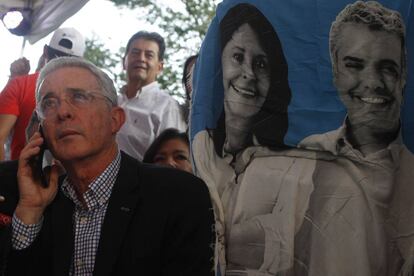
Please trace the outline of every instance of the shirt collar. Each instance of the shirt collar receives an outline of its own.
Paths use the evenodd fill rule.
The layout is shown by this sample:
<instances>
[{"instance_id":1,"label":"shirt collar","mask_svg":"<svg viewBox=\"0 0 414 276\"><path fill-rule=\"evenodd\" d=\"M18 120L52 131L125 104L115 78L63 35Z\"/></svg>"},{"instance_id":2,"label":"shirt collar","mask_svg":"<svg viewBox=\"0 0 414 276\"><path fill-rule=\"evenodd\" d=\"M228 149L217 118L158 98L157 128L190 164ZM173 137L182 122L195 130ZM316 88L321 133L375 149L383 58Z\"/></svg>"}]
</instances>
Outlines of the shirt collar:
<instances>
[{"instance_id":1,"label":"shirt collar","mask_svg":"<svg viewBox=\"0 0 414 276\"><path fill-rule=\"evenodd\" d=\"M157 81L155 81L151 83L144 86L139 89L134 98L137 98L141 96L141 97L150 91L159 87L159 85ZM126 94L127 84L120 89L120 93L125 97L127 98ZM133 99L132 97L131 99Z\"/></svg>"},{"instance_id":2,"label":"shirt collar","mask_svg":"<svg viewBox=\"0 0 414 276\"><path fill-rule=\"evenodd\" d=\"M88 190L84 194L84 200L85 200L87 209L90 210L96 207L100 207L108 202L112 191L113 186L120 168L121 155L119 151L114 159L103 172L103 173L94 179L90 184ZM84 208L82 204L76 195L76 193L68 178L65 176L61 189L64 195L65 195L74 202L77 207L82 209Z\"/></svg>"},{"instance_id":3,"label":"shirt collar","mask_svg":"<svg viewBox=\"0 0 414 276\"><path fill-rule=\"evenodd\" d=\"M402 146L403 145L402 140L401 133L399 133L398 137L393 141L385 148L374 153L365 156L358 150L353 147L346 137L346 122L336 131L332 132L331 139L328 140L332 141L326 145L327 147L325 150L331 151L334 155L338 155L345 156L349 158L359 160L363 160L375 162L377 160L384 160L390 157L396 164L399 159L399 153Z\"/></svg>"}]
</instances>

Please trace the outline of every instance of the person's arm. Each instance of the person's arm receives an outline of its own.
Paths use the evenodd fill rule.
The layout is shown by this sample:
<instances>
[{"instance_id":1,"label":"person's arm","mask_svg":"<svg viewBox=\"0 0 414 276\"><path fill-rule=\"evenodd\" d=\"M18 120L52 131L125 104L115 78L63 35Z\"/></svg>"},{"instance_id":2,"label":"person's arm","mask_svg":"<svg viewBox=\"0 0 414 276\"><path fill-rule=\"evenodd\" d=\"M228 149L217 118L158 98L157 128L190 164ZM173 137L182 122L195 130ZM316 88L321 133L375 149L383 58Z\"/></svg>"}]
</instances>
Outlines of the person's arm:
<instances>
[{"instance_id":1,"label":"person's arm","mask_svg":"<svg viewBox=\"0 0 414 276\"><path fill-rule=\"evenodd\" d=\"M181 185L175 181L178 179L172 179L172 184L174 191L170 191L171 197L170 208L170 215L166 230L167 235L164 244L164 258L161 276L168 276L178 275L183 276L214 276L214 248L215 238L214 215L208 190L204 182L200 179L186 174L185 176L177 180L180 182L185 182L189 185Z\"/></svg>"},{"instance_id":2,"label":"person's arm","mask_svg":"<svg viewBox=\"0 0 414 276\"><path fill-rule=\"evenodd\" d=\"M10 74L9 79L11 79L18 76L27 75L30 71L30 61L24 57L20 58L11 63L10 68Z\"/></svg>"},{"instance_id":3,"label":"person's arm","mask_svg":"<svg viewBox=\"0 0 414 276\"><path fill-rule=\"evenodd\" d=\"M42 225L42 220L41 220L35 224L26 225L21 221L18 219L16 215L14 215L12 221L12 248L15 250L22 250L27 248L31 245L38 235L41 229Z\"/></svg>"},{"instance_id":4,"label":"person's arm","mask_svg":"<svg viewBox=\"0 0 414 276\"><path fill-rule=\"evenodd\" d=\"M44 272L51 267L45 265L49 260L43 256L49 252L42 249L43 244L39 234L43 229L43 215L46 208L53 200L56 196L58 183L58 170L56 165L52 166L49 178L48 187L43 187L40 180L34 178L34 172L30 162L34 156L40 152L40 146L44 141L39 132L36 132L23 149L20 154L17 174L19 194L19 200L15 210L12 224L6 234L0 233L0 247L4 248L0 262L0 272L4 271L5 275L52 275Z\"/></svg>"},{"instance_id":5,"label":"person's arm","mask_svg":"<svg viewBox=\"0 0 414 276\"><path fill-rule=\"evenodd\" d=\"M4 147L7 139L17 120L17 116L15 115L4 114L0 114L0 161L5 160L5 152Z\"/></svg>"},{"instance_id":6,"label":"person's arm","mask_svg":"<svg viewBox=\"0 0 414 276\"><path fill-rule=\"evenodd\" d=\"M19 199L15 212L15 216L25 225L31 225L39 223L47 206L53 201L57 191L58 169L56 165L52 166L47 187L42 186L40 179L35 179L33 168L30 164L32 158L40 152L40 147L44 141L44 140L38 131L31 138L21 152L19 159L18 173Z\"/></svg>"},{"instance_id":7,"label":"person's arm","mask_svg":"<svg viewBox=\"0 0 414 276\"><path fill-rule=\"evenodd\" d=\"M187 127L183 117L182 113L178 104L175 100L171 98L172 99L168 99L168 101L163 107L162 113L160 119L159 125L156 134L158 135L157 136L164 130L168 128L175 128L182 132L186 131Z\"/></svg>"}]
</instances>

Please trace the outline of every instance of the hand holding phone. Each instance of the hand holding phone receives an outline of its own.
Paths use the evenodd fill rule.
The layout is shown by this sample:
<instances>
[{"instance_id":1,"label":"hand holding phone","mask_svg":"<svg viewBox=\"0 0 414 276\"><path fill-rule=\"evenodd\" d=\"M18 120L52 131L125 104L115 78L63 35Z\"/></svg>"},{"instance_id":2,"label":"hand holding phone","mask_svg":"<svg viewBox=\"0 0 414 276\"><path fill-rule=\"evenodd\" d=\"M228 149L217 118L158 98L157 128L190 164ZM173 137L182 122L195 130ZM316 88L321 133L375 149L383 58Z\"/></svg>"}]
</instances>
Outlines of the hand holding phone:
<instances>
[{"instance_id":1,"label":"hand holding phone","mask_svg":"<svg viewBox=\"0 0 414 276\"><path fill-rule=\"evenodd\" d=\"M22 150L19 158L18 173L17 172L19 191L19 200L14 214L25 224L33 224L38 223L46 208L53 200L57 194L59 171L57 166L53 165L50 170L48 180L41 184L41 173L43 174L41 168L42 152L45 152L39 149L45 141L42 138L40 133L36 132L30 139Z\"/></svg>"}]
</instances>

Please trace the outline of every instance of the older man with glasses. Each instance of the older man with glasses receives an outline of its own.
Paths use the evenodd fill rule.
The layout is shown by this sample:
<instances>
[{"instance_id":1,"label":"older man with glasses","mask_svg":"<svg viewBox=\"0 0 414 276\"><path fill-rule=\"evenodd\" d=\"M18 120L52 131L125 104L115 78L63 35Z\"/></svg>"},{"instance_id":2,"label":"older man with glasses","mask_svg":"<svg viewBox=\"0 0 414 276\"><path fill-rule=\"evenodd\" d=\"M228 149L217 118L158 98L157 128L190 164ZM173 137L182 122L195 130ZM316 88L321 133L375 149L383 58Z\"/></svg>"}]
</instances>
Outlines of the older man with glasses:
<instances>
[{"instance_id":1,"label":"older man with glasses","mask_svg":"<svg viewBox=\"0 0 414 276\"><path fill-rule=\"evenodd\" d=\"M20 199L13 217L10 233L4 237L0 247L7 248L2 269L9 275L129 275L136 272L145 275L211 275L214 235L212 231L213 217L208 191L202 181L187 173L167 168L157 168L142 164L119 150L115 137L125 120L125 113L117 104L116 92L112 82L105 73L87 61L76 58L68 57L54 60L45 66L38 79L36 91L36 110L41 120L44 137L36 133L22 151L19 160L18 179ZM56 166L52 167L47 188L32 176L35 172L30 161L38 154L43 143L47 144L55 158L61 162L68 175L59 180Z\"/></svg>"},{"instance_id":2,"label":"older man with glasses","mask_svg":"<svg viewBox=\"0 0 414 276\"><path fill-rule=\"evenodd\" d=\"M20 59L11 64L10 70L10 80L0 94L0 160L7 160L5 152L3 147L6 143L8 136L11 135L11 141L10 150L11 148L10 160L17 160L25 144L25 129L29 121L35 106L35 85L39 74L37 70L34 74L27 74L30 70L28 60L24 59ZM44 46L42 55L39 61L38 68L41 68L44 64L57 57L66 56L72 56L83 57L85 49L85 39L76 29L70 28L61 28L55 31L48 45Z\"/></svg>"}]
</instances>

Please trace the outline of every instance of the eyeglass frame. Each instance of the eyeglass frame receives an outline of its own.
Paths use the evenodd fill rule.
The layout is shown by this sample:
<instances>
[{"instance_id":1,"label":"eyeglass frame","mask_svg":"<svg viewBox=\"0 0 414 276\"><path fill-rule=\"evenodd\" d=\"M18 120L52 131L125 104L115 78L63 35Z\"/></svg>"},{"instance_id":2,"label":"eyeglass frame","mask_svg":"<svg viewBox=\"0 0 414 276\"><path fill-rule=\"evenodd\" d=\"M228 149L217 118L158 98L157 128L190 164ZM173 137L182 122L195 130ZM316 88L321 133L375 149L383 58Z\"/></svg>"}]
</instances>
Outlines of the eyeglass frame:
<instances>
[{"instance_id":1,"label":"eyeglass frame","mask_svg":"<svg viewBox=\"0 0 414 276\"><path fill-rule=\"evenodd\" d=\"M73 95L76 92L87 95L87 103L85 106L89 105L96 99L101 99L106 100L112 105L110 106L114 106L114 104L110 98L100 92L96 92L101 90L99 90L93 91L95 90L86 90L75 88L69 88L63 93L65 94L69 94ZM36 104L35 110L38 116L41 120L44 120L52 116L46 116L42 110L41 106L43 102L46 97L48 98L51 96L47 96L54 93L50 92L48 93L42 97L40 99ZM72 106L78 108L83 108L71 102L74 100L68 100L68 96L67 98L66 96L64 100ZM62 100L61 97L55 97L51 97L57 99L58 106L56 107L56 111L59 110L58 109L61 105ZM56 112L55 111L54 115L58 114Z\"/></svg>"}]
</instances>

